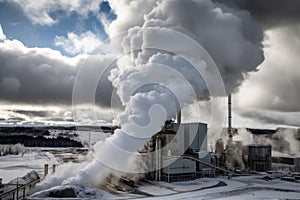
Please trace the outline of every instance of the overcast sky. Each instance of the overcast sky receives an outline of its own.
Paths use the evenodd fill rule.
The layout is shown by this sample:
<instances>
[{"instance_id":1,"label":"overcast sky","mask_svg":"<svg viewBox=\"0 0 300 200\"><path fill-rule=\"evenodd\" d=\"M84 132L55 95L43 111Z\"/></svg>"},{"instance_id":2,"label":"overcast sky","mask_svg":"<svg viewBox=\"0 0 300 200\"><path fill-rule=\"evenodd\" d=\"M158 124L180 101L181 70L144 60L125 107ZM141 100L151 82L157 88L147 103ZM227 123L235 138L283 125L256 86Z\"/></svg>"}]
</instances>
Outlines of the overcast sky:
<instances>
[{"instance_id":1,"label":"overcast sky","mask_svg":"<svg viewBox=\"0 0 300 200\"><path fill-rule=\"evenodd\" d=\"M66 1L58 0L49 1L11 0L0 0L0 124L40 125L47 124L72 124L74 120L86 124L91 124L87 119L89 115L96 115L92 123L107 123L111 123L119 109L122 109L121 102L114 102L118 105L111 107L111 96L113 92L113 87L107 77L116 64L112 64L107 70L107 65L115 59L114 55L127 48L125 39L122 44L118 39L111 41L112 36L124 31L133 30L139 31L135 27L157 26L162 27L174 27L178 30L191 35L206 48L213 58L218 66L224 81L227 92L233 92L234 112L234 118L233 125L241 127L261 127L265 128L283 126L300 126L300 72L299 68L300 58L300 2L296 0L226 0L206 0L168 1L150 0L138 1L98 0L93 1L83 0ZM74 107L72 110L72 99L73 89L79 70L84 67L88 69L86 81L98 70L103 70L104 75L98 84L95 100L96 108L86 104L83 110L94 110L86 112L80 111L80 119L74 117ZM208 109L204 100L201 104L204 113L209 113ZM161 56L154 56L152 60L163 60ZM169 61L176 67L175 60L163 59ZM219 48L212 43L218 40ZM202 121L208 120L204 115Z\"/></svg>"}]
</instances>

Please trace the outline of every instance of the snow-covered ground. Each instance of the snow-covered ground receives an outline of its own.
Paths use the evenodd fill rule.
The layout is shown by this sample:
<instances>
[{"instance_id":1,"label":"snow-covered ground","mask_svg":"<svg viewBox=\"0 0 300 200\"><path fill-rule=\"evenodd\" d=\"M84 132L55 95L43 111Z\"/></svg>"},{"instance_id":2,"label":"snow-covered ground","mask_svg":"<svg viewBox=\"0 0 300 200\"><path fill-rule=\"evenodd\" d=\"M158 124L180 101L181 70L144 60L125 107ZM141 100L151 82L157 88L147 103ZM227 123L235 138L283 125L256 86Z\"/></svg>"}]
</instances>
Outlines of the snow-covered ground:
<instances>
[{"instance_id":1,"label":"snow-covered ground","mask_svg":"<svg viewBox=\"0 0 300 200\"><path fill-rule=\"evenodd\" d=\"M50 153L44 152L31 152L33 153L28 153L16 155L12 155L0 156L0 178L2 178L3 183L6 183L15 178L24 176L25 175L29 172L33 170L37 171L39 173L43 173L44 167L45 164L49 164L49 167L58 162L56 158Z\"/></svg>"},{"instance_id":2,"label":"snow-covered ground","mask_svg":"<svg viewBox=\"0 0 300 200\"><path fill-rule=\"evenodd\" d=\"M149 194L148 196L152 195L152 197L140 196L135 197L131 194L122 193L112 195L102 190L97 189L87 185L79 186L68 185L62 186L57 186L32 195L37 199L49 197L50 192L54 192L64 190L68 188L72 188L75 191L77 199L88 199L92 198L101 199L139 199L150 200L163 199L167 200L204 199L216 199L225 200L238 199L236 200L247 199L253 200L260 199L300 199L300 183L285 182L278 179L267 181L262 179L263 176L249 176L247 177L235 177L229 180L225 178L210 178L200 179L193 181L173 183L159 182L153 182L143 183L143 186L139 186L138 190L142 191Z\"/></svg>"},{"instance_id":3,"label":"snow-covered ground","mask_svg":"<svg viewBox=\"0 0 300 200\"><path fill-rule=\"evenodd\" d=\"M76 198L83 199L116 199L117 197L102 190L96 189L91 186L87 185L81 186L83 187L72 185L68 185L64 186L56 186L47 190L41 191L34 194L30 197L38 199L45 198L49 197L54 198L58 196L63 194L70 197L71 196L75 196Z\"/></svg>"},{"instance_id":4,"label":"snow-covered ground","mask_svg":"<svg viewBox=\"0 0 300 200\"><path fill-rule=\"evenodd\" d=\"M160 182L142 182L138 184L137 190L149 195L135 195L124 192L117 194L110 194L100 189L97 189L89 185L78 186L70 185L61 185L61 183L69 177L75 174L84 167L84 163L68 163L70 164L59 165L56 174L49 175L47 178L37 185L34 197L38 199L46 197L52 192L63 190L70 187L75 192L75 196L79 199L85 198L108 199L141 199L149 200L164 199L168 200L185 199L261 199L300 199L300 183L283 181L277 178L271 179L262 179L267 174L248 176L234 177L229 180L225 177L211 178L204 178L192 181L172 183ZM17 177L21 177L33 170L43 173L44 164L58 164L57 156L48 152L38 151L34 152L16 155L0 156L0 176L5 183ZM51 168L48 172L51 173Z\"/></svg>"},{"instance_id":5,"label":"snow-covered ground","mask_svg":"<svg viewBox=\"0 0 300 200\"><path fill-rule=\"evenodd\" d=\"M237 200L246 199L300 199L300 183L294 183L283 181L277 179L269 181L266 181L261 178L264 176L249 176L247 177L235 177L229 180L225 178L199 179L194 181L177 183L172 183L172 184L160 182L157 186L146 187L142 187L143 191L153 195L155 197L142 198L146 200L164 199L168 200L187 199L239 199ZM220 186L218 187L206 188L217 184L217 182L221 182L226 184L226 186ZM159 192L162 187L163 189L163 193ZM168 193L164 191L166 190L173 191Z\"/></svg>"}]
</instances>

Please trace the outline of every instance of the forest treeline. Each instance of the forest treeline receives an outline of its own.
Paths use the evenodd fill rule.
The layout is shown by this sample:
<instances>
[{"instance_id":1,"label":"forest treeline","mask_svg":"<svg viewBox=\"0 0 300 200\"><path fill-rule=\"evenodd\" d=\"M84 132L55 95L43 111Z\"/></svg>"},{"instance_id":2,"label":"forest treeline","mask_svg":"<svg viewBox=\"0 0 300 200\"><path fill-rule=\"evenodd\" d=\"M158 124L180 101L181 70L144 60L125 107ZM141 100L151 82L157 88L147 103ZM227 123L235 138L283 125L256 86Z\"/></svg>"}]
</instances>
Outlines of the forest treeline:
<instances>
[{"instance_id":1,"label":"forest treeline","mask_svg":"<svg viewBox=\"0 0 300 200\"><path fill-rule=\"evenodd\" d=\"M13 135L11 136L0 136L0 144L18 144L18 143L23 145L26 147L83 147L82 143L73 139L64 137L51 137L49 138L41 136L33 137L35 136L21 135Z\"/></svg>"}]
</instances>

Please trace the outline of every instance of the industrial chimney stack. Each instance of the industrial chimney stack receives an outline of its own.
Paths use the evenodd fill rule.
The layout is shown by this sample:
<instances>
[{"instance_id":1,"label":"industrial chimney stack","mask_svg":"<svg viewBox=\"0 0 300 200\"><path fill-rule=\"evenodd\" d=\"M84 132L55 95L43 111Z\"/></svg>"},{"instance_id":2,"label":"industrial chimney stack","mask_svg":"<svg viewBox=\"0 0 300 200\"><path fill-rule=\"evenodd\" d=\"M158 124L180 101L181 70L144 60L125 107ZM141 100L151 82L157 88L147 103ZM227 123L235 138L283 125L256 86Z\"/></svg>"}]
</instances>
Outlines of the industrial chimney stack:
<instances>
[{"instance_id":1,"label":"industrial chimney stack","mask_svg":"<svg viewBox=\"0 0 300 200\"><path fill-rule=\"evenodd\" d=\"M232 103L231 94L229 94L228 97L228 131L229 139L232 139Z\"/></svg>"},{"instance_id":2,"label":"industrial chimney stack","mask_svg":"<svg viewBox=\"0 0 300 200\"><path fill-rule=\"evenodd\" d=\"M177 119L176 119L178 124L182 123L181 122L181 113L180 109L177 113Z\"/></svg>"}]
</instances>

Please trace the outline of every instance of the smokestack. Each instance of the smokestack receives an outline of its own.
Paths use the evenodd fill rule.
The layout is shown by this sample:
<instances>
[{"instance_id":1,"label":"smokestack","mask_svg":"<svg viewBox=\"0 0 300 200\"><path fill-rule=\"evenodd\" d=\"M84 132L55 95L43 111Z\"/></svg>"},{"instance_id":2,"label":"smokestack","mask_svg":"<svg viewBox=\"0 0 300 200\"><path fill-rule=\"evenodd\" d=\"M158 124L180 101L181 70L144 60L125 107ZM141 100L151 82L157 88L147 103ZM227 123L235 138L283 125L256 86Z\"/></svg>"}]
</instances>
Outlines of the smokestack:
<instances>
[{"instance_id":1,"label":"smokestack","mask_svg":"<svg viewBox=\"0 0 300 200\"><path fill-rule=\"evenodd\" d=\"M48 174L49 165L47 164L45 164L44 167L44 176L45 178Z\"/></svg>"},{"instance_id":2,"label":"smokestack","mask_svg":"<svg viewBox=\"0 0 300 200\"><path fill-rule=\"evenodd\" d=\"M181 113L180 109L177 113L177 123L180 124L181 122Z\"/></svg>"},{"instance_id":3,"label":"smokestack","mask_svg":"<svg viewBox=\"0 0 300 200\"><path fill-rule=\"evenodd\" d=\"M229 138L232 138L232 103L231 94L229 94L228 97L228 132Z\"/></svg>"},{"instance_id":4,"label":"smokestack","mask_svg":"<svg viewBox=\"0 0 300 200\"><path fill-rule=\"evenodd\" d=\"M52 173L54 174L56 170L56 166L57 165L53 164Z\"/></svg>"}]
</instances>

